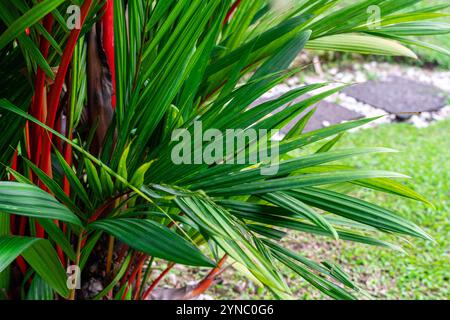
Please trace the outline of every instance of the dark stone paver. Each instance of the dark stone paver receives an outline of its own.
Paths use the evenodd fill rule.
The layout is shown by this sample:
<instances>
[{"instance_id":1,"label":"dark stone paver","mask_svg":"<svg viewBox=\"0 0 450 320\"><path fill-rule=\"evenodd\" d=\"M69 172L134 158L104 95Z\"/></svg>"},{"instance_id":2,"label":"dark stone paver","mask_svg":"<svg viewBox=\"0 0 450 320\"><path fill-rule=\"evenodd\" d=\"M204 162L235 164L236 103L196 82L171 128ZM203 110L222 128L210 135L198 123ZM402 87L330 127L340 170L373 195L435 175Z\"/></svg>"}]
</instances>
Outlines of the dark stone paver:
<instances>
[{"instance_id":1,"label":"dark stone paver","mask_svg":"<svg viewBox=\"0 0 450 320\"><path fill-rule=\"evenodd\" d=\"M321 101L315 105L317 108L314 114L309 121L305 127L304 132L307 132L315 130L331 125L338 124L345 121L356 120L364 117L363 115L353 111L347 109L339 105L325 101ZM314 107L313 105L304 112L298 116L280 131L284 134L287 134L294 125L310 110Z\"/></svg>"},{"instance_id":2,"label":"dark stone paver","mask_svg":"<svg viewBox=\"0 0 450 320\"><path fill-rule=\"evenodd\" d=\"M350 110L336 104L325 101L321 101L310 107L309 107L295 118L287 125L280 130L283 135L287 134L298 121L308 112L313 108L317 107L315 112L308 122L303 132L308 132L322 128L326 126L332 125L347 121L359 119L365 117L361 114ZM277 99L280 95L277 95L272 97L259 99L250 106L254 107L270 100ZM296 103L311 96L307 94L294 100L292 103ZM278 108L275 113L284 109L286 105L285 106Z\"/></svg>"},{"instance_id":3,"label":"dark stone paver","mask_svg":"<svg viewBox=\"0 0 450 320\"><path fill-rule=\"evenodd\" d=\"M434 86L425 84L399 77L391 77L385 81L370 81L347 88L343 92L343 93L371 106L381 109L393 114L413 112L423 112L436 111L445 106L449 95ZM400 114L399 118L408 118L413 115Z\"/></svg>"}]
</instances>

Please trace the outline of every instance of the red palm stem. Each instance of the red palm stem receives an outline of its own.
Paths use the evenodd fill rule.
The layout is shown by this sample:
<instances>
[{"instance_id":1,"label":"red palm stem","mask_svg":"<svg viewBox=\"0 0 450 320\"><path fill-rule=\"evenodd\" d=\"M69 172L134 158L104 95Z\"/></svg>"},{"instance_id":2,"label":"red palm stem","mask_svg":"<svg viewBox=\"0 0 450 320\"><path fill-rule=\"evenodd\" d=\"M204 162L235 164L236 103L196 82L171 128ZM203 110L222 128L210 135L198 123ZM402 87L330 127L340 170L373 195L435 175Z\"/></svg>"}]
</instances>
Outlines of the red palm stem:
<instances>
[{"instance_id":1,"label":"red palm stem","mask_svg":"<svg viewBox=\"0 0 450 320\"><path fill-rule=\"evenodd\" d=\"M113 90L111 103L113 110L116 105L116 101L115 88L116 90L115 81L115 63L114 40L114 5L113 0L107 0L104 6L104 14L102 18L103 34L103 38L102 40L104 49L110 70L111 74L112 86Z\"/></svg>"},{"instance_id":2,"label":"red palm stem","mask_svg":"<svg viewBox=\"0 0 450 320\"><path fill-rule=\"evenodd\" d=\"M73 29L70 35L62 56L62 57L55 80L54 84L53 84L49 93L48 110L46 122L49 127L54 128L54 124L59 105L60 97L65 79L73 54L77 42L81 31L81 29ZM42 149L42 155L40 165L41 169L50 176L52 176L51 161L51 144L52 134L48 131L48 137L44 139ZM83 25L94 0L85 0L81 8L80 24Z\"/></svg>"},{"instance_id":3,"label":"red palm stem","mask_svg":"<svg viewBox=\"0 0 450 320\"><path fill-rule=\"evenodd\" d=\"M148 289L147 289L142 298L144 300L148 299L147 298L153 290L164 277L173 267L176 264L174 263L170 263L164 271L156 278Z\"/></svg>"},{"instance_id":4,"label":"red palm stem","mask_svg":"<svg viewBox=\"0 0 450 320\"><path fill-rule=\"evenodd\" d=\"M128 282L129 285L132 285L135 280L138 273L140 269L142 269L143 266L145 262L147 257L146 255L142 255L139 259L137 264L130 276Z\"/></svg>"},{"instance_id":5,"label":"red palm stem","mask_svg":"<svg viewBox=\"0 0 450 320\"><path fill-rule=\"evenodd\" d=\"M125 300L127 294L129 290L130 286L131 285L127 284L121 298L121 300Z\"/></svg>"},{"instance_id":6,"label":"red palm stem","mask_svg":"<svg viewBox=\"0 0 450 320\"><path fill-rule=\"evenodd\" d=\"M186 296L185 299L191 299L201 294L207 290L213 283L215 279L215 278L220 272L227 258L227 255L224 255L218 263L216 267L210 271L210 273Z\"/></svg>"},{"instance_id":7,"label":"red palm stem","mask_svg":"<svg viewBox=\"0 0 450 320\"><path fill-rule=\"evenodd\" d=\"M140 299L139 298L139 294L141 286L142 276L142 272L144 264L142 264L139 269L138 272L136 281L135 292L133 299L136 300Z\"/></svg>"},{"instance_id":8,"label":"red palm stem","mask_svg":"<svg viewBox=\"0 0 450 320\"><path fill-rule=\"evenodd\" d=\"M46 111L46 88L45 81L46 75L42 68L38 67L35 82L35 91L30 111L30 114L40 121L45 123ZM42 142L41 138L43 130L41 127L36 124L31 124L31 134L34 138L34 144L30 147L32 147L31 153L32 157L31 159L34 163L38 162ZM49 41L45 37L41 36L40 39L40 51L45 60L47 58L50 45ZM54 20L52 14L49 14L44 18L43 25L47 32L51 33Z\"/></svg>"},{"instance_id":9,"label":"red palm stem","mask_svg":"<svg viewBox=\"0 0 450 320\"><path fill-rule=\"evenodd\" d=\"M242 0L239 0L235 1L230 9L227 14L223 22L224 26L229 21L232 15L235 11L239 5L241 1Z\"/></svg>"},{"instance_id":10,"label":"red palm stem","mask_svg":"<svg viewBox=\"0 0 450 320\"><path fill-rule=\"evenodd\" d=\"M27 154L28 158L30 158L31 157L30 152L30 141L29 124L27 121L25 124L25 147ZM45 232L43 228L36 222L35 221L36 231L36 237L41 238L43 238L45 234Z\"/></svg>"}]
</instances>

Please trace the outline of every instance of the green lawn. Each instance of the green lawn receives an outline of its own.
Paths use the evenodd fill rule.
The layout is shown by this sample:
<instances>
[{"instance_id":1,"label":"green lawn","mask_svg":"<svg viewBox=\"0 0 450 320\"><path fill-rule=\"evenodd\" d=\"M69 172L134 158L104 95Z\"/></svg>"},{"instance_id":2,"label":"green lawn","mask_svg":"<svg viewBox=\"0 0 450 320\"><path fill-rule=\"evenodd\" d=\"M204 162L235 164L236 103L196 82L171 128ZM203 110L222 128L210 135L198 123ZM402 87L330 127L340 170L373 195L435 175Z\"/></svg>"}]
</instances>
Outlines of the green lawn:
<instances>
[{"instance_id":1,"label":"green lawn","mask_svg":"<svg viewBox=\"0 0 450 320\"><path fill-rule=\"evenodd\" d=\"M364 167L371 167L402 172L414 178L409 184L435 204L436 211L416 202L373 192L360 192L359 196L367 200L379 203L389 208L396 209L398 213L410 219L425 229L436 240L437 244L424 241L414 241L413 246L408 249L409 255L403 256L392 252L359 246L343 245L340 258L345 263L357 265L352 271L358 273L377 274L381 277L371 277L368 284L376 289L378 287L383 289L382 298L427 299L439 298L444 299L450 298L450 186L450 119L423 129L418 129L408 124L385 125L372 130L366 130L349 136L341 143L340 147L356 146L361 147L366 145L390 147L402 151L397 154L383 155L362 158L356 163Z\"/></svg>"},{"instance_id":2,"label":"green lawn","mask_svg":"<svg viewBox=\"0 0 450 320\"><path fill-rule=\"evenodd\" d=\"M391 124L347 134L336 148L351 147L376 146L390 147L402 151L397 154L385 154L357 158L353 163L362 167L398 171L409 175L414 178L407 183L430 200L437 206L435 211L420 203L389 195L362 190L357 195L361 198L387 207L410 219L425 229L436 240L438 244L414 239L411 244L403 243L408 255L383 249L356 244L329 241L299 234L291 234L287 242L288 246L317 261L325 259L340 263L375 299L450 299L449 277L450 273L450 144L449 136L450 128L450 118L423 129L418 129L409 124ZM243 289L236 290L246 280L231 270L224 275L224 282L212 289L207 293L217 298L234 299L253 299L272 298L265 290L250 285ZM321 294L309 286L295 274L288 276L289 284L297 298L304 299L324 298Z\"/></svg>"}]
</instances>

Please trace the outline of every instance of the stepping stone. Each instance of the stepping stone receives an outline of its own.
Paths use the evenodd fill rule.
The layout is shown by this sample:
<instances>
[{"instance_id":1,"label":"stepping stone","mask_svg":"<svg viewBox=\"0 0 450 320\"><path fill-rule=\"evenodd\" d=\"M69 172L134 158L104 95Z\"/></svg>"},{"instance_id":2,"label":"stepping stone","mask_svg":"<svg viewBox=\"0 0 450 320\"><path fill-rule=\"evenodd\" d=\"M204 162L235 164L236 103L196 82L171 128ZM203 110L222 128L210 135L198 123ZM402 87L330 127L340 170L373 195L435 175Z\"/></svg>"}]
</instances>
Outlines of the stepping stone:
<instances>
[{"instance_id":1,"label":"stepping stone","mask_svg":"<svg viewBox=\"0 0 450 320\"><path fill-rule=\"evenodd\" d=\"M412 118L412 114L400 114L403 113L411 113L437 111L447 105L448 94L433 86L425 84L399 77L391 77L384 81L370 81L347 88L342 92L352 97L359 101L377 108L382 109L392 114L398 114L397 118L404 119Z\"/></svg>"},{"instance_id":2,"label":"stepping stone","mask_svg":"<svg viewBox=\"0 0 450 320\"><path fill-rule=\"evenodd\" d=\"M323 100L308 108L279 131L283 136L287 134L302 117L308 112L315 107L317 108L314 114L310 119L305 127L304 132L309 132L328 126L348 121L360 119L364 117L364 115L348 109L336 104ZM268 101L278 98L282 94L279 94L269 98L265 97L259 99L250 106L254 107ZM295 100L293 102L294 104L311 96L307 94ZM286 106L286 105L275 110L275 113L283 110Z\"/></svg>"},{"instance_id":3,"label":"stepping stone","mask_svg":"<svg viewBox=\"0 0 450 320\"><path fill-rule=\"evenodd\" d=\"M310 119L305 127L304 132L308 132L332 125L342 123L342 122L360 119L364 117L363 115L354 111L345 108L339 105L325 101L321 101L315 105L317 108L314 114ZM304 112L298 116L281 130L281 134L287 134L292 128L307 112L311 110L314 106L312 106Z\"/></svg>"}]
</instances>

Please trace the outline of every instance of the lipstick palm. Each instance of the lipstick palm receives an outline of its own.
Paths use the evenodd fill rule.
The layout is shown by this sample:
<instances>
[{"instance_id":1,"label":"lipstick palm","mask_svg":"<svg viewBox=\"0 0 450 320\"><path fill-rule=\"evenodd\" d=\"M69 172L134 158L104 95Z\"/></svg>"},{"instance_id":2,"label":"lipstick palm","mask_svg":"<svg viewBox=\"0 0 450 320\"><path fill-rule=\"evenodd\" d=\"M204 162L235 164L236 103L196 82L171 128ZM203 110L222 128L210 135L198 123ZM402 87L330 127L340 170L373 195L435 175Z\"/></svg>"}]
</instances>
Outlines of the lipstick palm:
<instances>
[{"instance_id":1,"label":"lipstick palm","mask_svg":"<svg viewBox=\"0 0 450 320\"><path fill-rule=\"evenodd\" d=\"M312 262L301 253L288 250L279 244L287 230L401 250L398 245L378 239L379 233L389 233L393 239L407 235L432 240L423 230L388 209L358 199L342 191L364 187L428 203L424 198L396 180L406 177L398 173L334 165L335 161L355 156L393 150L378 148L332 150L334 139L316 153L295 156L295 151L369 122L373 119L353 121L306 133L301 132L307 116L279 143L280 158L276 164L220 164L235 153L226 154L215 164L176 165L171 158L174 145L171 136L175 129L194 130L195 121L201 121L204 129L268 130L281 128L309 107L339 90L324 83L303 86L253 108L248 108L264 93L302 70L289 65L304 48L414 57L413 51L403 45L429 46L408 37L412 35L447 33L450 25L432 20L447 15L438 13L447 5L408 9L420 0L360 0L351 5L338 6L339 0L302 0L277 12L267 0L234 2L226 0L130 1L79 1L81 29L69 30L66 23L68 4L61 0L43 0L37 4L24 0L7 1L0 3L1 32L0 123L4 133L0 139L1 156L0 209L0 275L4 296L12 298L77 298L77 290L66 286L65 267L76 264L85 275L89 265L98 264L106 270L102 281L105 289L92 298L143 299L151 296L165 298L154 290L160 279L176 264L211 268L209 275L192 288L171 291L164 297L193 298L208 288L227 263L232 263L248 276L265 286L278 298L290 298L290 292L282 277L284 267L290 268L315 287L333 298L354 299L360 290L336 264ZM146 283L155 259L167 260L169 268L147 288ZM380 20L368 20L367 6L378 5L382 13ZM241 153L245 155L260 147L259 141L248 141ZM262 176L260 171L272 165L277 165L276 175ZM200 150L193 144L190 157ZM281 112L274 111L287 104Z\"/></svg>"}]
</instances>

